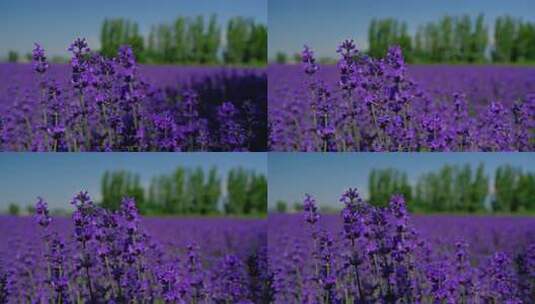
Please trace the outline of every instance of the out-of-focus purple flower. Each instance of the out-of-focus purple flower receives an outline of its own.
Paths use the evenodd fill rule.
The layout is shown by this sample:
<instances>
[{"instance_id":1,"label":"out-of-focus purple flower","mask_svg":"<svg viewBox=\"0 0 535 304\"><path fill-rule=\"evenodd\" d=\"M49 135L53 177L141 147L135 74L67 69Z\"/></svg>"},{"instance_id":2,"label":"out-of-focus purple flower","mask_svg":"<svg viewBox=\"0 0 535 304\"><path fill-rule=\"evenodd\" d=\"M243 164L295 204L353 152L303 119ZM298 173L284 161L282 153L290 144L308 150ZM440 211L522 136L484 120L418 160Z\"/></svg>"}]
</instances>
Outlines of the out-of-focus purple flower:
<instances>
[{"instance_id":1,"label":"out-of-focus purple flower","mask_svg":"<svg viewBox=\"0 0 535 304\"><path fill-rule=\"evenodd\" d=\"M309 48L309 47L305 45L301 53L301 60L304 65L304 69L306 74L311 75L315 74L318 70L319 68L317 64L316 63L316 59L315 59L313 50Z\"/></svg>"},{"instance_id":2,"label":"out-of-focus purple flower","mask_svg":"<svg viewBox=\"0 0 535 304\"><path fill-rule=\"evenodd\" d=\"M50 224L52 220L49 214L48 206L46 201L45 201L40 197L38 197L38 200L35 206L35 217L39 225L46 228Z\"/></svg>"},{"instance_id":3,"label":"out-of-focus purple flower","mask_svg":"<svg viewBox=\"0 0 535 304\"><path fill-rule=\"evenodd\" d=\"M33 65L34 69L37 73L42 74L46 72L49 66L49 65L46 58L44 49L38 43L34 43L35 47L32 52Z\"/></svg>"},{"instance_id":4,"label":"out-of-focus purple flower","mask_svg":"<svg viewBox=\"0 0 535 304\"><path fill-rule=\"evenodd\" d=\"M225 147L230 151L235 151L241 149L246 139L245 135L246 133L242 127L238 120L239 113L237 108L230 102L223 102L219 107L217 111L217 116L220 123L220 144Z\"/></svg>"},{"instance_id":5,"label":"out-of-focus purple flower","mask_svg":"<svg viewBox=\"0 0 535 304\"><path fill-rule=\"evenodd\" d=\"M317 205L316 207L316 202L314 198L308 194L305 194L305 198L303 202L303 209L305 213L305 221L310 224L314 224L318 221L320 216L319 215Z\"/></svg>"}]
</instances>

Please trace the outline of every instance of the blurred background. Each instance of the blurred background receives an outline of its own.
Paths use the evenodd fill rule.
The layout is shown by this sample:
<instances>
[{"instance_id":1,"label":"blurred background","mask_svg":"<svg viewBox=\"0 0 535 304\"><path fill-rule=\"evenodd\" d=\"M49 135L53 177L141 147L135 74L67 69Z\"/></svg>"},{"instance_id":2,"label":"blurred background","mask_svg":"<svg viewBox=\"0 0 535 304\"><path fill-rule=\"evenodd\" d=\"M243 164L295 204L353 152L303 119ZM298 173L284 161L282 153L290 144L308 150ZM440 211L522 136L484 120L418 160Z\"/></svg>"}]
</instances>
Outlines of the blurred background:
<instances>
[{"instance_id":1,"label":"blurred background","mask_svg":"<svg viewBox=\"0 0 535 304\"><path fill-rule=\"evenodd\" d=\"M69 201L80 191L88 191L93 200L104 207L113 210L118 209L122 196L134 197L140 212L145 215L205 215L260 216L266 213L267 197L267 162L266 153L21 153L0 153L0 212L15 215L24 215L33 214L33 207L39 195L45 199L54 215L68 215L73 209Z\"/></svg>"},{"instance_id":2,"label":"blurred background","mask_svg":"<svg viewBox=\"0 0 535 304\"><path fill-rule=\"evenodd\" d=\"M225 0L221 1L205 0L190 1L184 0L163 0L151 1L131 0L107 1L97 0L81 5L77 2L63 0L55 1L21 0L23 1L0 1L0 61L25 62L31 61L31 52L34 42L39 42L45 49L52 62L59 63L67 62L69 57L67 47L76 37L85 37L92 48L109 57L113 57L121 45L128 44L133 47L138 62L151 64L212 65L218 64L247 65L265 65L267 54L267 21L266 0Z\"/></svg>"},{"instance_id":3,"label":"blurred background","mask_svg":"<svg viewBox=\"0 0 535 304\"><path fill-rule=\"evenodd\" d=\"M407 200L409 209L417 213L469 213L524 214L535 215L535 155L531 153L326 153L269 153L269 211L282 213L300 211L305 193L314 196L323 212L336 212L344 206L338 200L345 190L356 187L364 199L377 206L386 206L392 194L403 194Z\"/></svg>"},{"instance_id":4,"label":"blurred background","mask_svg":"<svg viewBox=\"0 0 535 304\"><path fill-rule=\"evenodd\" d=\"M278 63L299 62L299 55L304 43L312 47L321 63L333 63L337 57L336 46L346 39L355 39L359 49L374 57L383 57L391 44L401 45L406 60L410 63L504 63L527 64L535 63L535 2L530 0L466 0L461 2L448 0L429 1L421 0L394 1L350 0L335 0L326 5L322 0L298 0L292 1L270 0L268 4L269 18L269 60Z\"/></svg>"}]
</instances>

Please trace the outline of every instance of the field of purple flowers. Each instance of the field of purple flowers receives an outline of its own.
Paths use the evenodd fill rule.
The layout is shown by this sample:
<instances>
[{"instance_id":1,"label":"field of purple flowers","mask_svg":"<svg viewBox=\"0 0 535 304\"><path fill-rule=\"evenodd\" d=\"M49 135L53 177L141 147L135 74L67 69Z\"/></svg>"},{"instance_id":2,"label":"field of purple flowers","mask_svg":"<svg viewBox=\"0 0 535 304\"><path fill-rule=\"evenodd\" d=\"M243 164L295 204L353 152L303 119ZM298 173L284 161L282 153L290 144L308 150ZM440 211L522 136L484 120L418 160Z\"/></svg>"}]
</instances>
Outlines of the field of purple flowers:
<instances>
[{"instance_id":1,"label":"field of purple flowers","mask_svg":"<svg viewBox=\"0 0 535 304\"><path fill-rule=\"evenodd\" d=\"M353 42L348 40L343 42L337 50L340 56L337 66L324 66L317 63L312 50L306 46L301 55L303 65L273 65L268 68L269 149L275 151L515 151L535 151L535 69L526 67L488 66L406 66L400 48L392 46L385 58L373 59L359 52Z\"/></svg>"},{"instance_id":2,"label":"field of purple flowers","mask_svg":"<svg viewBox=\"0 0 535 304\"><path fill-rule=\"evenodd\" d=\"M69 65L55 65L48 62L44 49L37 44L33 51L33 64L0 64L0 151L248 151L266 151L267 132L267 79L265 70L258 68L145 66L137 65L132 50L127 46L121 47L116 57L108 59L90 50L84 39L78 39L69 47L72 57Z\"/></svg>"},{"instance_id":3,"label":"field of purple flowers","mask_svg":"<svg viewBox=\"0 0 535 304\"><path fill-rule=\"evenodd\" d=\"M85 192L80 192L72 201L75 211L71 218L50 218L45 200L38 199L35 217L13 217L3 216L0 221L0 303L214 303L267 303L269 295L267 272L266 221L257 219L191 218L141 218L138 214L133 199L124 198L119 211L111 212L97 207Z\"/></svg>"},{"instance_id":4,"label":"field of purple flowers","mask_svg":"<svg viewBox=\"0 0 535 304\"><path fill-rule=\"evenodd\" d=\"M388 206L383 208L375 207L363 201L356 190L350 188L340 199L343 209L340 215L320 215L315 200L307 195L304 201L304 215L270 215L268 226L268 261L274 276L275 303L531 303L535 297L535 218L468 216L409 216L402 196L392 196Z\"/></svg>"}]
</instances>

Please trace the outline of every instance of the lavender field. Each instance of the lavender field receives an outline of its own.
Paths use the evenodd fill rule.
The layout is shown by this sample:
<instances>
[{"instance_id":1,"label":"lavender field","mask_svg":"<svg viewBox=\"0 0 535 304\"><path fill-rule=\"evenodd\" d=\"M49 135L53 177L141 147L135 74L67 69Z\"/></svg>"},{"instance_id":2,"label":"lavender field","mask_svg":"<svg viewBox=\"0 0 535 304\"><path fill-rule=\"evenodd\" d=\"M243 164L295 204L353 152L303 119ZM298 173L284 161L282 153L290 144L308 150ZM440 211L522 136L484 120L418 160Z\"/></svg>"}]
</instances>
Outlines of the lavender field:
<instances>
[{"instance_id":1,"label":"lavender field","mask_svg":"<svg viewBox=\"0 0 535 304\"><path fill-rule=\"evenodd\" d=\"M535 297L535 217L422 215L412 216L407 212L403 197L394 195L386 208L373 207L362 200L353 188L342 195L340 204L343 209L341 214L320 214L314 197L305 196L303 213L291 215L270 215L268 224L269 264L274 275L275 303L531 303Z\"/></svg>"},{"instance_id":2,"label":"lavender field","mask_svg":"<svg viewBox=\"0 0 535 304\"><path fill-rule=\"evenodd\" d=\"M147 66L138 65L131 48L127 46L122 47L114 58L106 58L90 49L84 39L78 39L69 47L72 57L68 65L58 65L49 63L45 50L37 44L33 51L33 64L0 64L0 150L5 151L237 151L265 151L267 134L267 76L263 68Z\"/></svg>"},{"instance_id":3,"label":"lavender field","mask_svg":"<svg viewBox=\"0 0 535 304\"><path fill-rule=\"evenodd\" d=\"M352 41L346 40L338 48L339 59L337 65L321 65L317 63L313 50L306 46L301 54L302 63L298 65L271 65L268 69L269 87L268 91L270 132L269 137L269 150L278 151L511 151L533 151L535 147L534 135L535 99L535 68L515 66L453 65L406 65L400 48L392 46L385 58L373 59L358 51Z\"/></svg>"},{"instance_id":4,"label":"lavender field","mask_svg":"<svg viewBox=\"0 0 535 304\"><path fill-rule=\"evenodd\" d=\"M113 213L97 207L85 192L80 192L72 201L75 211L71 218L50 217L46 202L40 199L36 205L36 215L31 217L17 217L1 216L0 224L0 302L7 303L149 303L266 303L269 296L267 266L266 221L258 219L204 218L143 218L139 216L133 199L124 198L119 211Z\"/></svg>"}]
</instances>

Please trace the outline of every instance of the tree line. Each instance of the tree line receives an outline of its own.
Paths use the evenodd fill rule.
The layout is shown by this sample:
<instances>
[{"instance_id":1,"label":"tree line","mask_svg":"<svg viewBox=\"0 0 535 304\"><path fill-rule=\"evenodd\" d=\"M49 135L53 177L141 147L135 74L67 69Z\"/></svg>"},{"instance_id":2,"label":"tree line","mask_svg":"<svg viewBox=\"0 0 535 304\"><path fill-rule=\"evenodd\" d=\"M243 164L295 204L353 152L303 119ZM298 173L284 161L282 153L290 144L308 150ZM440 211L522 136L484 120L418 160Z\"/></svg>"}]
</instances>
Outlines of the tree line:
<instances>
[{"instance_id":1,"label":"tree line","mask_svg":"<svg viewBox=\"0 0 535 304\"><path fill-rule=\"evenodd\" d=\"M413 183L409 181L406 173L397 169L373 169L368 176L368 201L372 204L378 206L385 206L393 194L403 194L411 211L426 213L482 213L486 212L511 213L535 212L535 173L524 171L520 168L509 165L501 165L495 170L493 182L485 172L483 163L474 168L467 164L463 166L446 165L434 172L429 172L422 175ZM303 206L299 203L294 203L292 207L282 200L275 204L275 212L286 212L292 209L298 212ZM325 209L324 211L332 211L332 207Z\"/></svg>"},{"instance_id":2,"label":"tree line","mask_svg":"<svg viewBox=\"0 0 535 304\"><path fill-rule=\"evenodd\" d=\"M257 215L266 213L267 201L267 178L262 174L241 168L232 168L227 175L225 184L216 168L212 168L206 172L200 167L192 169L179 167L171 174L154 177L146 190L140 183L139 175L126 171L105 172L101 181L102 206L107 209L116 210L120 205L120 200L124 195L136 198L137 206L141 213L147 215L211 215L216 214L239 215Z\"/></svg>"},{"instance_id":3,"label":"tree line","mask_svg":"<svg viewBox=\"0 0 535 304\"><path fill-rule=\"evenodd\" d=\"M401 47L408 62L420 62L475 63L491 61L497 63L518 63L535 61L535 23L512 17L507 15L498 17L494 20L493 44L490 43L489 29L485 22L484 15L480 14L474 17L468 15L458 16L444 16L440 20L420 25L412 36L408 32L406 22L402 22L392 18L382 19L373 19L370 23L368 31L369 54L374 57L384 57L390 45L397 44Z\"/></svg>"},{"instance_id":4,"label":"tree line","mask_svg":"<svg viewBox=\"0 0 535 304\"><path fill-rule=\"evenodd\" d=\"M172 174L162 175L152 178L148 185L142 185L139 175L129 171L106 171L101 178L100 188L101 194L100 206L110 210L116 210L120 207L121 199L126 196L135 198L140 214L147 215L248 215L256 216L265 214L267 207L267 180L265 175L238 167L230 170L226 176L221 176L215 167L206 171L199 167L195 168L178 167ZM17 216L23 212L19 204L9 203L7 213ZM50 213L61 216L69 215L66 209L53 208ZM34 205L29 205L24 211L27 214L34 214Z\"/></svg>"},{"instance_id":5,"label":"tree line","mask_svg":"<svg viewBox=\"0 0 535 304\"><path fill-rule=\"evenodd\" d=\"M498 17L494 20L492 40L483 13L473 17L468 15L456 16L445 15L437 21L419 25L414 33L409 33L407 23L394 18L372 19L368 27L368 55L377 58L383 58L391 45L399 45L402 49L406 61L410 63L481 63L485 62L504 63L535 63L535 23L506 15ZM283 53L277 53L275 60L279 63L287 63L288 57ZM294 55L294 61L299 62L299 57Z\"/></svg>"},{"instance_id":6,"label":"tree line","mask_svg":"<svg viewBox=\"0 0 535 304\"><path fill-rule=\"evenodd\" d=\"M474 168L467 164L463 166L444 165L439 171L426 173L419 177L415 183L411 185L407 180L406 173L393 169L371 170L368 187L370 195L369 200L372 204L383 204L393 193L400 193L406 196L410 210L421 212L447 212L458 213L499 212L513 213L520 212L535 212L535 172L525 172L520 168L509 165L499 166L494 173L494 182L485 172L484 165L481 164Z\"/></svg>"},{"instance_id":7,"label":"tree line","mask_svg":"<svg viewBox=\"0 0 535 304\"><path fill-rule=\"evenodd\" d=\"M267 26L255 22L252 18L234 17L227 22L224 37L222 28L217 21L216 15L212 15L206 20L202 15L193 18L185 17L177 17L173 23L164 23L152 26L146 38L140 34L138 24L129 20L118 18L104 20L100 31L101 53L109 57L115 56L119 46L125 44L131 45L138 61L142 63L173 64L215 64L223 62L229 64L265 64L267 55ZM223 37L227 44L223 46Z\"/></svg>"},{"instance_id":8,"label":"tree line","mask_svg":"<svg viewBox=\"0 0 535 304\"><path fill-rule=\"evenodd\" d=\"M107 57L115 57L120 46L126 44L131 45L138 63L161 64L215 64L224 63L228 64L261 65L267 62L267 26L249 18L239 16L229 19L226 24L220 25L217 21L217 15L212 15L208 18L200 15L195 17L177 17L172 23L164 23L152 26L148 34L144 36L140 31L138 23L124 18L117 18L105 19L102 23L100 29L100 52ZM6 59L10 62L18 62L21 58L16 51L9 51ZM51 60L56 63L67 62L66 58L55 56ZM31 61L31 52L24 57L26 61Z\"/></svg>"}]
</instances>

